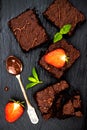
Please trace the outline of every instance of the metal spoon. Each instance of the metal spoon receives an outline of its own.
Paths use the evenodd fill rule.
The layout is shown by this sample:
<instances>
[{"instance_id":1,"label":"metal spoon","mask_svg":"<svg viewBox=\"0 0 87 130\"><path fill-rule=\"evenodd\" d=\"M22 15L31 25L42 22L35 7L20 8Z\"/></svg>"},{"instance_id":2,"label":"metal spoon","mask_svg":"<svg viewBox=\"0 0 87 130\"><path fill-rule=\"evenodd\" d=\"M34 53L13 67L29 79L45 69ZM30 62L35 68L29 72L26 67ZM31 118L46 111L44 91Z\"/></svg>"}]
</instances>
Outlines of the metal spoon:
<instances>
[{"instance_id":1,"label":"metal spoon","mask_svg":"<svg viewBox=\"0 0 87 130\"><path fill-rule=\"evenodd\" d=\"M19 83L24 97L27 105L27 112L30 119L33 124L37 124L39 120L35 111L35 110L34 106L33 108L29 101L27 96L23 85L20 77L20 73L21 73L23 68L22 64L20 60L14 56L9 56L6 61L6 68L9 73L15 75L18 80Z\"/></svg>"}]
</instances>

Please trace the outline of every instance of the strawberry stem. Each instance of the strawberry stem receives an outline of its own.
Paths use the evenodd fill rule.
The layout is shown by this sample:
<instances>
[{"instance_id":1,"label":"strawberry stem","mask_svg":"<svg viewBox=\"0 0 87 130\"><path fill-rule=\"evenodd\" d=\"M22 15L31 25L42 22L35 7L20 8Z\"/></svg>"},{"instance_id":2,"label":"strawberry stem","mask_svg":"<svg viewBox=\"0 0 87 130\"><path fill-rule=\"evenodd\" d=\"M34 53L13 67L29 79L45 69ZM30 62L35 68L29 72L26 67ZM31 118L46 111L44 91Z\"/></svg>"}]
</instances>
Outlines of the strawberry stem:
<instances>
[{"instance_id":1,"label":"strawberry stem","mask_svg":"<svg viewBox=\"0 0 87 130\"><path fill-rule=\"evenodd\" d=\"M68 63L70 58L67 56L65 58L66 63Z\"/></svg>"},{"instance_id":2,"label":"strawberry stem","mask_svg":"<svg viewBox=\"0 0 87 130\"><path fill-rule=\"evenodd\" d=\"M22 102L14 100L15 99L10 99L10 101L18 104L22 106L23 107L25 107L24 104L26 102L22 101Z\"/></svg>"}]
</instances>

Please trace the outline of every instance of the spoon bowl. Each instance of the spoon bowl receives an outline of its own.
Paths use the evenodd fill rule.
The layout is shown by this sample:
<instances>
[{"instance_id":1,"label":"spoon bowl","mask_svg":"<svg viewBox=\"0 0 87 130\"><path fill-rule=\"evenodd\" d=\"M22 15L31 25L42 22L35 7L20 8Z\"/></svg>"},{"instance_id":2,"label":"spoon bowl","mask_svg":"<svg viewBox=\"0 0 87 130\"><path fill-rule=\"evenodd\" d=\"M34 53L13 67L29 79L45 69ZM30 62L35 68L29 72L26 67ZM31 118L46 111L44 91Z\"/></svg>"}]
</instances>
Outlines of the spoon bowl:
<instances>
[{"instance_id":1,"label":"spoon bowl","mask_svg":"<svg viewBox=\"0 0 87 130\"><path fill-rule=\"evenodd\" d=\"M11 74L16 75L20 74L22 72L23 68L22 62L17 58L14 56L9 56L6 61L6 67L7 71Z\"/></svg>"}]
</instances>

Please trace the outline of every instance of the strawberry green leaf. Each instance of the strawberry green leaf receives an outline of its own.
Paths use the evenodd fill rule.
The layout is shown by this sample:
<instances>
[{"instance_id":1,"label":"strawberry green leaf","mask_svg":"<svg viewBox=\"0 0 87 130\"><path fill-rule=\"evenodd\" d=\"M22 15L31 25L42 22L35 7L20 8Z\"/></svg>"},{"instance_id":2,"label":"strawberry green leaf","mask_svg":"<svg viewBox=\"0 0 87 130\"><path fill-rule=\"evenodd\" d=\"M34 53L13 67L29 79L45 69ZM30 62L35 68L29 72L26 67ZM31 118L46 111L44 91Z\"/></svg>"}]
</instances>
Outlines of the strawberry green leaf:
<instances>
[{"instance_id":1,"label":"strawberry green leaf","mask_svg":"<svg viewBox=\"0 0 87 130\"><path fill-rule=\"evenodd\" d=\"M63 37L61 33L57 32L54 36L53 42L55 43L61 40Z\"/></svg>"},{"instance_id":2,"label":"strawberry green leaf","mask_svg":"<svg viewBox=\"0 0 87 130\"><path fill-rule=\"evenodd\" d=\"M70 57L66 56L65 60L67 64L69 61Z\"/></svg>"},{"instance_id":3,"label":"strawberry green leaf","mask_svg":"<svg viewBox=\"0 0 87 130\"><path fill-rule=\"evenodd\" d=\"M71 24L68 24L64 25L60 30L61 35L62 34L66 34L70 31L71 27Z\"/></svg>"},{"instance_id":4,"label":"strawberry green leaf","mask_svg":"<svg viewBox=\"0 0 87 130\"><path fill-rule=\"evenodd\" d=\"M36 71L35 66L32 70L32 74L35 79L39 81L38 75Z\"/></svg>"},{"instance_id":5,"label":"strawberry green leaf","mask_svg":"<svg viewBox=\"0 0 87 130\"><path fill-rule=\"evenodd\" d=\"M37 80L36 79L32 77L28 77L28 80L32 82L37 82Z\"/></svg>"},{"instance_id":6,"label":"strawberry green leaf","mask_svg":"<svg viewBox=\"0 0 87 130\"><path fill-rule=\"evenodd\" d=\"M39 83L32 83L34 82L30 83L26 85L26 89L31 88Z\"/></svg>"}]
</instances>

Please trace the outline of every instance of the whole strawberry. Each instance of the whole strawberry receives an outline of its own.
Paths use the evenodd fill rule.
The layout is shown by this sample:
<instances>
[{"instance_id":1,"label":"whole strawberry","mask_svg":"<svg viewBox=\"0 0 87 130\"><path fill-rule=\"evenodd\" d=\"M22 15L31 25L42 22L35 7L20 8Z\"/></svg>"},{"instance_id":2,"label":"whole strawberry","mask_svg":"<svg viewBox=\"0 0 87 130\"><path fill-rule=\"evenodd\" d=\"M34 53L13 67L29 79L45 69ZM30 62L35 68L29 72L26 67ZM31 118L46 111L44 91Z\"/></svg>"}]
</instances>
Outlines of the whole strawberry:
<instances>
[{"instance_id":1,"label":"whole strawberry","mask_svg":"<svg viewBox=\"0 0 87 130\"><path fill-rule=\"evenodd\" d=\"M19 119L22 115L24 111L24 107L23 103L25 102L21 102L13 100L9 102L8 102L5 107L5 117L6 121L10 123L14 122Z\"/></svg>"}]
</instances>

